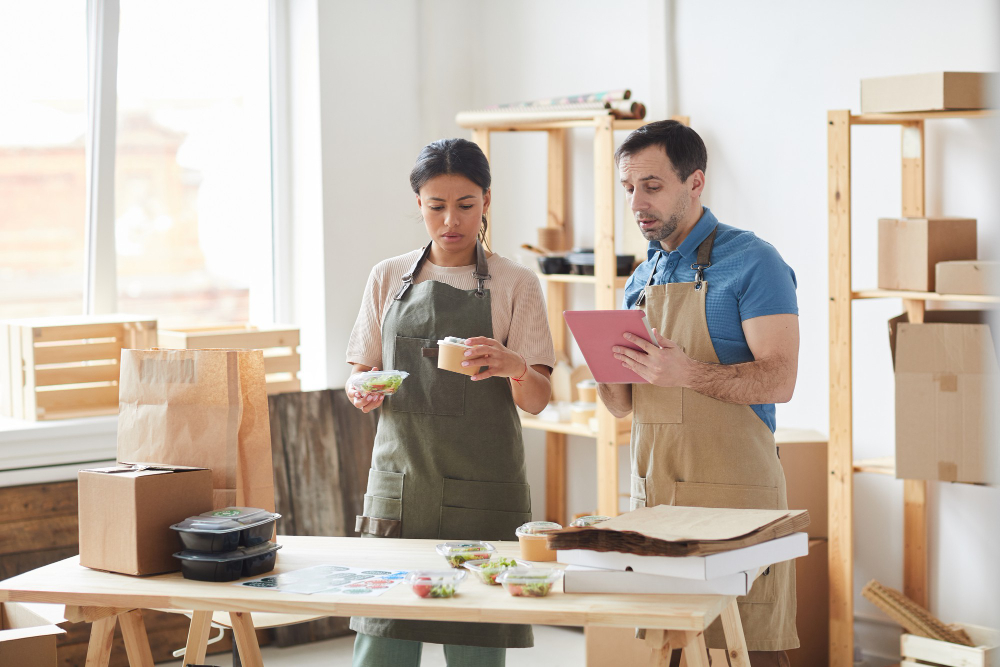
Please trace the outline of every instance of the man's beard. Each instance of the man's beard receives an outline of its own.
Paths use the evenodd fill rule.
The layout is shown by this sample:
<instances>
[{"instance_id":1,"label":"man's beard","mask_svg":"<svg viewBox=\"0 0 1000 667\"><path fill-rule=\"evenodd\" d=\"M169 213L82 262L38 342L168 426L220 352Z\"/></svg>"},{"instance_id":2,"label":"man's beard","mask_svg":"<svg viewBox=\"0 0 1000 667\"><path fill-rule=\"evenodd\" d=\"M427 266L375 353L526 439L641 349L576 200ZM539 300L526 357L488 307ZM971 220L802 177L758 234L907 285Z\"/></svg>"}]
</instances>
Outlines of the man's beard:
<instances>
[{"instance_id":1,"label":"man's beard","mask_svg":"<svg viewBox=\"0 0 1000 667\"><path fill-rule=\"evenodd\" d=\"M664 221L657 217L661 224L648 230L640 230L646 240L660 242L674 234L687 211L687 206L683 206L673 212L668 219Z\"/></svg>"}]
</instances>

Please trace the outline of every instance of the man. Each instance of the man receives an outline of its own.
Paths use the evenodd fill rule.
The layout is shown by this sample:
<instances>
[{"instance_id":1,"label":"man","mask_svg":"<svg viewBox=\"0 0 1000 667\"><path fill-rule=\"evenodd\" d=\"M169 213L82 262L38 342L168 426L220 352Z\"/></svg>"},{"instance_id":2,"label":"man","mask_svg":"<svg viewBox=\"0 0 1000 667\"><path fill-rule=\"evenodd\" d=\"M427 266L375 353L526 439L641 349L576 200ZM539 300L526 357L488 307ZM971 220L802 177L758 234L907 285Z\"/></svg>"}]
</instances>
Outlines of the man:
<instances>
[{"instance_id":1,"label":"man","mask_svg":"<svg viewBox=\"0 0 1000 667\"><path fill-rule=\"evenodd\" d=\"M699 201L705 187L707 151L696 131L674 121L658 121L633 131L614 155L636 221L649 244L646 261L637 268L625 287L624 308L643 308L654 332L656 346L629 334L624 337L641 351L624 346L612 348L616 358L649 383L628 385L599 384L602 401L617 418L634 412L631 440L631 508L664 504L711 507L786 509L785 482L774 442L774 404L791 399L797 373L798 329L795 275L772 246L751 233L723 224ZM752 667L788 665L785 650L799 647L795 621L794 561L772 565L755 582L749 594L738 599ZM718 620L706 635L709 648L726 647Z\"/></svg>"}]
</instances>

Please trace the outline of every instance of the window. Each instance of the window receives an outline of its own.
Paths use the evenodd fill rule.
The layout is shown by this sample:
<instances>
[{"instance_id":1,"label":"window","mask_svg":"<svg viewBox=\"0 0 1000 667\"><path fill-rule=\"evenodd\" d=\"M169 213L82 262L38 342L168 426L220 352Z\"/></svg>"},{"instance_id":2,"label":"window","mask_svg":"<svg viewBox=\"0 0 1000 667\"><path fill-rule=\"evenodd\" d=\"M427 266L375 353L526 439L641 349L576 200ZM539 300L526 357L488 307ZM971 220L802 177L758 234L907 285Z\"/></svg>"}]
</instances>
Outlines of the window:
<instances>
[{"instance_id":1,"label":"window","mask_svg":"<svg viewBox=\"0 0 1000 667\"><path fill-rule=\"evenodd\" d=\"M45 2L0 2L0 109L0 318L81 314L84 290L86 186L85 154L87 65L86 52L85 3L80 0L53 0Z\"/></svg>"},{"instance_id":2,"label":"window","mask_svg":"<svg viewBox=\"0 0 1000 667\"><path fill-rule=\"evenodd\" d=\"M175 0L166 4L141 0L121 0L118 59L117 148L115 156L115 242L117 253L118 309L123 312L146 313L159 317L160 327L207 322L246 322L249 318L249 294L252 289L265 289L270 280L271 222L268 9L267 0Z\"/></svg>"}]
</instances>

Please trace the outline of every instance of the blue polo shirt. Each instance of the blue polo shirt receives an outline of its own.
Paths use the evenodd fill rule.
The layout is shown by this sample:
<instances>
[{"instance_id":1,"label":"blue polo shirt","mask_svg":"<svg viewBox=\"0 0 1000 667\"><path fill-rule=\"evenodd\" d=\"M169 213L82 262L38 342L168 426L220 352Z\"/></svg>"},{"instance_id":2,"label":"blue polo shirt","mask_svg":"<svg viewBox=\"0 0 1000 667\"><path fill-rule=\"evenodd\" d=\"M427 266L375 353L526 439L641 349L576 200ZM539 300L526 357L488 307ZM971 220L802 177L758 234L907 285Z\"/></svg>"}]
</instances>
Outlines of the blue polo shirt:
<instances>
[{"instance_id":1,"label":"blue polo shirt","mask_svg":"<svg viewBox=\"0 0 1000 667\"><path fill-rule=\"evenodd\" d=\"M696 261L698 247L717 225L718 229L710 257L711 266L703 271L708 287L706 297L706 317L711 340L721 364L736 364L754 360L742 328L742 322L756 317L779 314L798 314L796 294L797 283L794 272L784 261L775 248L752 233L720 223L707 207L703 207L703 215L679 247L671 252L665 251L658 241L649 242L647 260L638 267L626 283L623 308L629 309L634 306L650 275L657 255L661 255L651 284L695 282L695 271L689 267ZM773 432L775 428L775 404L751 405L754 411Z\"/></svg>"}]
</instances>

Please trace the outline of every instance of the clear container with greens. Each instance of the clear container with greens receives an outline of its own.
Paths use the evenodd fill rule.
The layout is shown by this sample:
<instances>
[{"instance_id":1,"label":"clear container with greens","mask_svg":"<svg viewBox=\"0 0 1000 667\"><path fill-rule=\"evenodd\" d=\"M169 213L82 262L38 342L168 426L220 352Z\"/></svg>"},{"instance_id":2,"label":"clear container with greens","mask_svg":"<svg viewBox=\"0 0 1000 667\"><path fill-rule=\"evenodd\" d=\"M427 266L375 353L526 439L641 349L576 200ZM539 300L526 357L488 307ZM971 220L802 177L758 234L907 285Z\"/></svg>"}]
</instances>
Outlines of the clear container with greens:
<instances>
[{"instance_id":1,"label":"clear container with greens","mask_svg":"<svg viewBox=\"0 0 1000 667\"><path fill-rule=\"evenodd\" d=\"M563 569L516 567L502 571L497 577L497 582L503 585L506 591L512 596L527 597L544 597L550 592L553 584L563 576Z\"/></svg>"},{"instance_id":2,"label":"clear container with greens","mask_svg":"<svg viewBox=\"0 0 1000 667\"><path fill-rule=\"evenodd\" d=\"M395 394L399 389L403 381L409 375L406 371L392 370L382 370L357 373L350 376L347 382L347 388L360 392L389 396Z\"/></svg>"},{"instance_id":3,"label":"clear container with greens","mask_svg":"<svg viewBox=\"0 0 1000 667\"><path fill-rule=\"evenodd\" d=\"M449 542L436 545L436 551L446 559L452 568L462 568L467 561L489 560L496 550L494 546L488 542L478 541L468 542Z\"/></svg>"},{"instance_id":4,"label":"clear container with greens","mask_svg":"<svg viewBox=\"0 0 1000 667\"><path fill-rule=\"evenodd\" d=\"M463 566L478 577L482 583L489 585L499 585L496 580L498 575L505 570L514 567L522 566L527 567L526 563L520 562L510 558L498 556L487 560L467 561Z\"/></svg>"},{"instance_id":5,"label":"clear container with greens","mask_svg":"<svg viewBox=\"0 0 1000 667\"><path fill-rule=\"evenodd\" d=\"M403 581L411 586L412 591L419 597L426 598L447 598L454 597L461 582L466 578L467 574L465 570L418 570L408 572Z\"/></svg>"},{"instance_id":6,"label":"clear container with greens","mask_svg":"<svg viewBox=\"0 0 1000 667\"><path fill-rule=\"evenodd\" d=\"M583 516L576 519L570 524L570 527L589 527L607 520L611 517L600 515L589 515L587 516Z\"/></svg>"}]
</instances>

